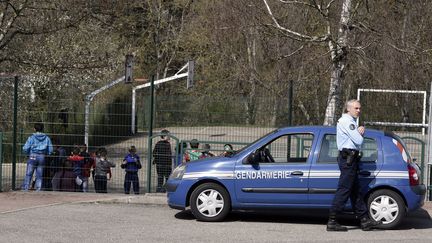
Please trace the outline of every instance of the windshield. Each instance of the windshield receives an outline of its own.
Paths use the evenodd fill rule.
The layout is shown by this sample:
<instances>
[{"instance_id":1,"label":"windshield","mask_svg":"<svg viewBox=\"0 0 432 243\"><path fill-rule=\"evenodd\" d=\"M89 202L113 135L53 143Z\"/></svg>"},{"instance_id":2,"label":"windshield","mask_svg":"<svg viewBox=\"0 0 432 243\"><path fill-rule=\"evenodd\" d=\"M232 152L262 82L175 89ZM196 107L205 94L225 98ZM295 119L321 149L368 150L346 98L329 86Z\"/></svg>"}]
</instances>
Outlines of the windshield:
<instances>
[{"instance_id":1,"label":"windshield","mask_svg":"<svg viewBox=\"0 0 432 243\"><path fill-rule=\"evenodd\" d=\"M259 138L242 148L236 151L229 156L227 157L230 157L243 151L248 149L250 147L259 142L263 139L272 134L278 131L278 129L276 129L272 131Z\"/></svg>"}]
</instances>

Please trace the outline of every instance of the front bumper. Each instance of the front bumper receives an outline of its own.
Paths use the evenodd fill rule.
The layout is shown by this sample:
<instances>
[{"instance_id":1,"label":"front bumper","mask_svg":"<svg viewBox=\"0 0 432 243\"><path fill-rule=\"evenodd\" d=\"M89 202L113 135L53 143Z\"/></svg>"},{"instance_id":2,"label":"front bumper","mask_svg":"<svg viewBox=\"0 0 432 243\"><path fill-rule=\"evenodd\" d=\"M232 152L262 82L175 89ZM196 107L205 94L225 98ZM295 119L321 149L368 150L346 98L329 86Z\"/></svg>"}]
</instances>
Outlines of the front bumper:
<instances>
[{"instance_id":1,"label":"front bumper","mask_svg":"<svg viewBox=\"0 0 432 243\"><path fill-rule=\"evenodd\" d=\"M175 192L177 189L178 184L176 183L169 183L167 182L165 186L165 188L168 193L171 192Z\"/></svg>"},{"instance_id":2,"label":"front bumper","mask_svg":"<svg viewBox=\"0 0 432 243\"><path fill-rule=\"evenodd\" d=\"M166 184L167 194L167 201L170 208L176 209L183 210L187 207L188 203L188 193L190 189L194 183L194 180L177 180L169 179Z\"/></svg>"}]
</instances>

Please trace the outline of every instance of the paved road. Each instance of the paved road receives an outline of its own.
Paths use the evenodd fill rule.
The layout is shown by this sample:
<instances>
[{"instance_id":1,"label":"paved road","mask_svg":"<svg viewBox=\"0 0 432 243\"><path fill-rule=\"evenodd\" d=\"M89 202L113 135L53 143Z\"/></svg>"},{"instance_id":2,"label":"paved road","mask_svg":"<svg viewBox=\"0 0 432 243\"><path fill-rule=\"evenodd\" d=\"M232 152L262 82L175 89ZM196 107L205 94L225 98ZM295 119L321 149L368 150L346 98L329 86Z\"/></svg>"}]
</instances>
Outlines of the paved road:
<instances>
[{"instance_id":1,"label":"paved road","mask_svg":"<svg viewBox=\"0 0 432 243\"><path fill-rule=\"evenodd\" d=\"M428 212L424 210L420 211L406 219L399 230L364 232L357 228L354 221L350 219L344 219L344 223L350 225L350 232L325 232L326 215L295 214L291 213L275 214L251 214L239 213L231 214L226 222L216 223L209 223L199 222L194 219L189 211L179 211L170 209L164 205L120 204L116 203L72 203L70 204L59 204L43 207L27 209L0 214L0 242L146 242L290 242L411 242L432 242L432 221Z\"/></svg>"}]
</instances>

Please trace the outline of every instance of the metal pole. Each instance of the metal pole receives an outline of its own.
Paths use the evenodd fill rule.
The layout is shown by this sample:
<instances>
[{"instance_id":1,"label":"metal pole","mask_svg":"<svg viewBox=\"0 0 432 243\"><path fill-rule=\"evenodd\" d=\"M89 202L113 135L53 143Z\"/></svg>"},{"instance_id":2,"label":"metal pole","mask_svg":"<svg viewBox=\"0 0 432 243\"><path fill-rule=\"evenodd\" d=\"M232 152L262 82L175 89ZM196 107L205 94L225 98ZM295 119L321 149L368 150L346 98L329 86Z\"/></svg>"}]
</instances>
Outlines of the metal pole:
<instances>
[{"instance_id":1,"label":"metal pole","mask_svg":"<svg viewBox=\"0 0 432 243\"><path fill-rule=\"evenodd\" d=\"M288 119L287 124L288 126L292 126L292 118L293 94L293 80L291 80L289 81L288 94L288 112L287 117ZM287 152L288 150L287 157L287 161L291 156L290 150L291 146L291 136L288 136L287 139Z\"/></svg>"},{"instance_id":2,"label":"metal pole","mask_svg":"<svg viewBox=\"0 0 432 243\"><path fill-rule=\"evenodd\" d=\"M293 80L291 80L289 81L288 94L288 126L292 126L292 115L293 97Z\"/></svg>"},{"instance_id":3,"label":"metal pole","mask_svg":"<svg viewBox=\"0 0 432 243\"><path fill-rule=\"evenodd\" d=\"M89 119L90 105L91 99L88 95L86 98L85 109L85 125L84 130L85 128L84 135L84 144L87 144L85 145L89 146Z\"/></svg>"},{"instance_id":4,"label":"metal pole","mask_svg":"<svg viewBox=\"0 0 432 243\"><path fill-rule=\"evenodd\" d=\"M424 91L423 96L423 106L422 123L425 124L426 122L426 107L427 97L427 93L428 92ZM425 135L425 130L426 130L424 126L422 129L422 135Z\"/></svg>"},{"instance_id":5,"label":"metal pole","mask_svg":"<svg viewBox=\"0 0 432 243\"><path fill-rule=\"evenodd\" d=\"M12 190L15 190L16 186L16 158L17 150L16 152L17 138L17 116L18 96L18 76L14 76L14 89L13 110L13 130L12 159Z\"/></svg>"},{"instance_id":6,"label":"metal pole","mask_svg":"<svg viewBox=\"0 0 432 243\"><path fill-rule=\"evenodd\" d=\"M429 105L428 124L428 128L427 133L428 131L427 148L427 161L429 172L429 191L428 189L429 196L429 200L432 201L432 153L432 148L431 150L432 142L432 81L430 85L429 101Z\"/></svg>"},{"instance_id":7,"label":"metal pole","mask_svg":"<svg viewBox=\"0 0 432 243\"><path fill-rule=\"evenodd\" d=\"M3 134L4 133L0 132L0 192L4 191L3 190L2 185L3 176L2 172L3 156Z\"/></svg>"},{"instance_id":8,"label":"metal pole","mask_svg":"<svg viewBox=\"0 0 432 243\"><path fill-rule=\"evenodd\" d=\"M135 132L135 125L136 121L135 118L136 112L135 108L136 104L136 90L134 89L132 89L132 109L131 126L131 133L134 134L135 134L136 130Z\"/></svg>"},{"instance_id":9,"label":"metal pole","mask_svg":"<svg viewBox=\"0 0 432 243\"><path fill-rule=\"evenodd\" d=\"M166 82L171 81L185 77L189 77L188 75L190 74L186 73L183 73L179 74L180 71L181 71L189 65L187 63L181 70L173 76L157 80L154 80L154 85L158 85ZM132 89L132 100L133 100L136 99L136 90L142 89L151 86L151 82L150 82L136 86ZM135 111L136 113L136 101L135 103L132 101L132 111ZM135 116L132 116L131 121L131 126L133 126L136 122L133 120ZM131 131L136 128L133 128L131 127Z\"/></svg>"},{"instance_id":10,"label":"metal pole","mask_svg":"<svg viewBox=\"0 0 432 243\"><path fill-rule=\"evenodd\" d=\"M151 193L151 171L152 161L151 163L152 155L152 148L153 124L153 120L154 92L154 74L151 79L151 83L149 109L149 122L148 141L148 157L147 176L147 193Z\"/></svg>"},{"instance_id":11,"label":"metal pole","mask_svg":"<svg viewBox=\"0 0 432 243\"><path fill-rule=\"evenodd\" d=\"M119 78L115 80L114 80L110 83L92 92L88 95L86 97L85 116L85 127L84 142L88 147L89 145L88 141L89 133L89 120L90 104L94 97L98 94L125 80L125 76L123 76Z\"/></svg>"}]
</instances>

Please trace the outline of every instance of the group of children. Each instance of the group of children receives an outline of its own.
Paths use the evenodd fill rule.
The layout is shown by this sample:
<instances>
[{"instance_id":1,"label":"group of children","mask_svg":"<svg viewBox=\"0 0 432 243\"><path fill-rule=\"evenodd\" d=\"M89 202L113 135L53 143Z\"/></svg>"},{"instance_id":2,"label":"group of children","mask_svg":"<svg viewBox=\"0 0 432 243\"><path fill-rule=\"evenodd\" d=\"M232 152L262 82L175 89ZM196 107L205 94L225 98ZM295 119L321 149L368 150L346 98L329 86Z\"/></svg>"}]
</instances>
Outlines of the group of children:
<instances>
[{"instance_id":1,"label":"group of children","mask_svg":"<svg viewBox=\"0 0 432 243\"><path fill-rule=\"evenodd\" d=\"M52 157L51 168L54 170L53 175L50 179L52 190L57 191L68 191L89 192L89 178L93 176L94 188L96 193L107 193L107 181L112 177L111 169L117 165L107 158L107 150L104 148L99 148L95 153L89 154L86 145L76 146L72 149L71 155L67 156L64 148L56 146L51 157ZM131 146L128 150L128 154L124 158L120 166L125 170L124 185L124 193L129 195L132 187L134 194L139 194L140 192L138 171L142 168L141 162L135 146ZM184 163L203 158L216 156L210 150L210 144L204 144L203 148L199 150L199 145L198 140L194 139L190 141L190 149L187 150L183 143L183 155L180 159ZM232 147L229 143L224 146L224 152L220 155L225 156L233 151Z\"/></svg>"},{"instance_id":2,"label":"group of children","mask_svg":"<svg viewBox=\"0 0 432 243\"><path fill-rule=\"evenodd\" d=\"M94 188L96 193L107 193L107 181L112 177L111 168L116 166L115 162L110 161L107 157L107 150L104 148L99 148L94 154L88 154L86 145L78 146L76 145L72 150L71 154L67 157L64 148L58 146L56 147L52 156L53 159L50 167L55 171L51 181L52 190L57 191L68 191L89 192L89 178L93 176ZM124 183L124 193L129 194L131 183L133 186L133 190L135 194L139 194L139 185L138 170L142 168L139 156L137 155L135 146L131 146L128 153L124 158L120 167L126 171Z\"/></svg>"},{"instance_id":3,"label":"group of children","mask_svg":"<svg viewBox=\"0 0 432 243\"><path fill-rule=\"evenodd\" d=\"M213 157L216 155L211 152L210 151L211 148L209 144L204 144L202 149L199 149L199 143L197 139L192 139L190 142L190 150L186 151L184 151L183 162L188 162L192 161L209 157ZM231 155L234 151L233 148L231 144L225 144L224 147L224 151L219 155L222 156L227 156ZM183 149L186 150L187 146L184 146L188 144L183 144Z\"/></svg>"}]
</instances>

